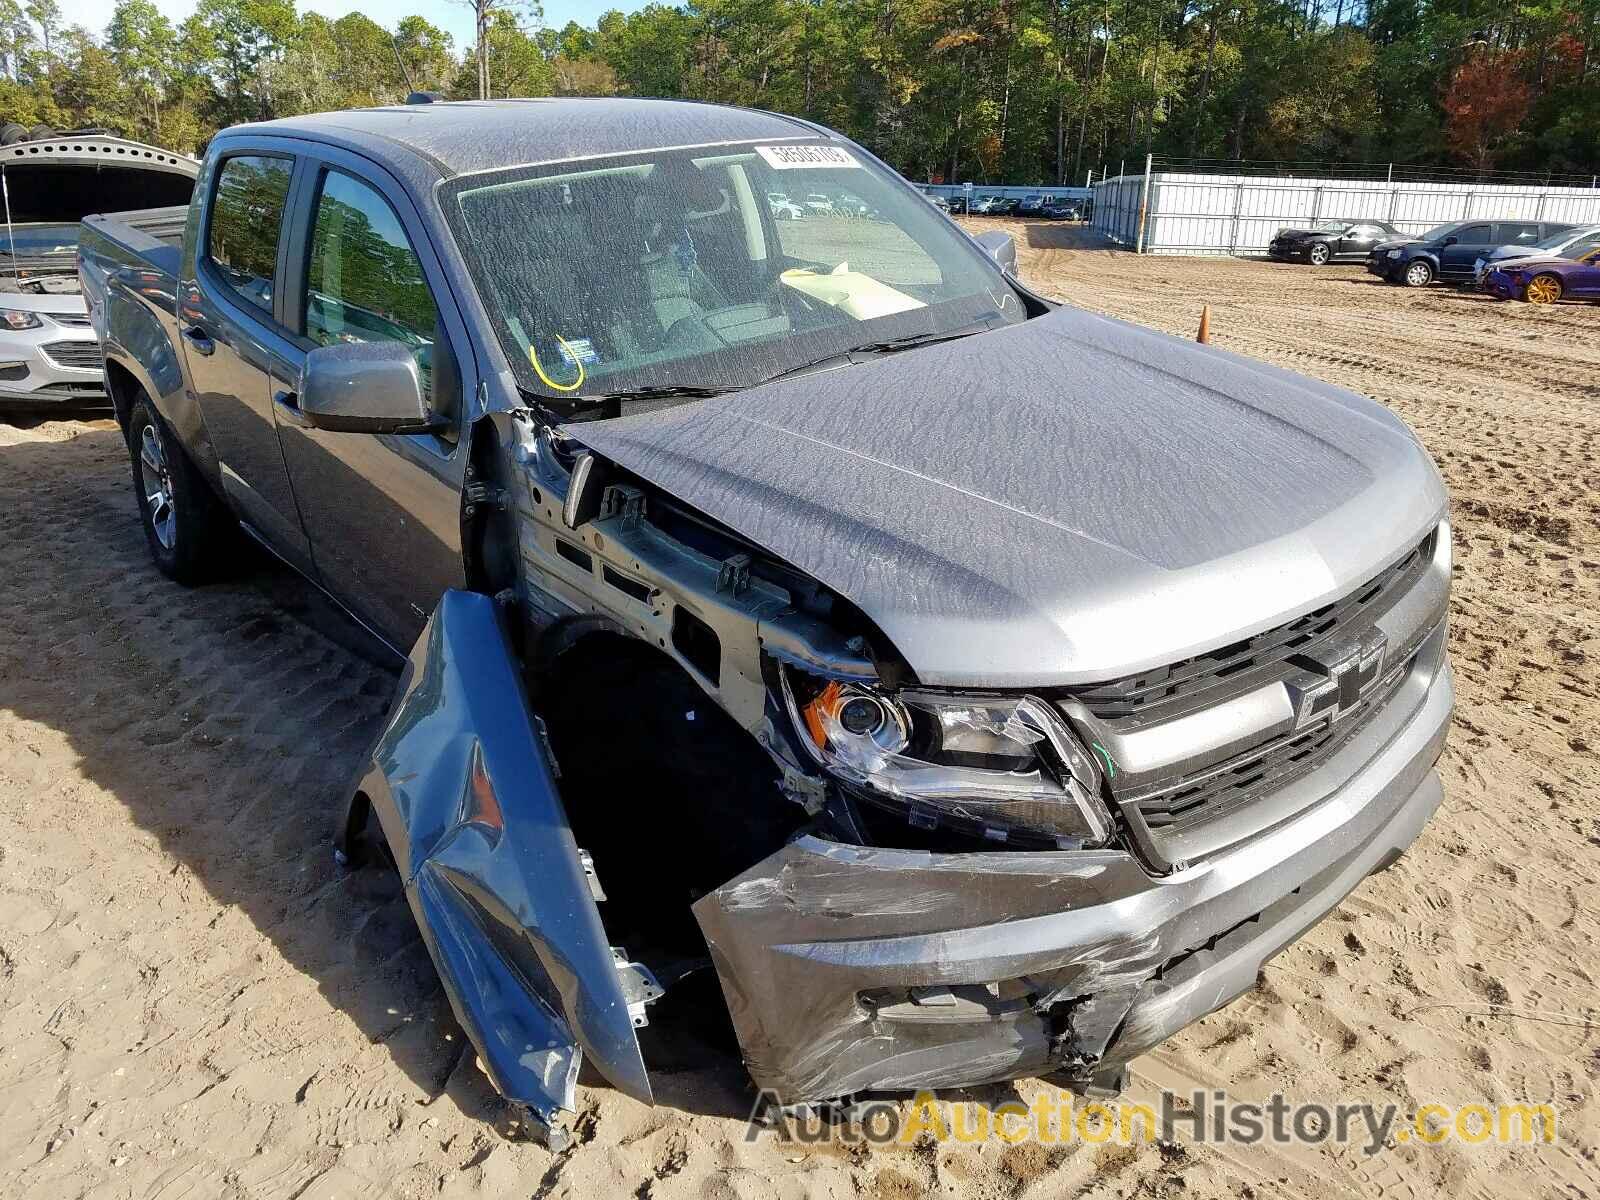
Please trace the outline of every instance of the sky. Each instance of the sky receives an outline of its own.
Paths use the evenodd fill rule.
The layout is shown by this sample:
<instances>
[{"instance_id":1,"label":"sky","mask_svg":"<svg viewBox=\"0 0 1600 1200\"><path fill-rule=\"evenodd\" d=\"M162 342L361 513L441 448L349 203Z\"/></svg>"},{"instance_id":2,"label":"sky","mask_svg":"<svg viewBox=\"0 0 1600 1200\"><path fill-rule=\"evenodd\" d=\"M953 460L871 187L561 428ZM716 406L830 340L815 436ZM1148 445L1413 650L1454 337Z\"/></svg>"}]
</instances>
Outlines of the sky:
<instances>
[{"instance_id":1,"label":"sky","mask_svg":"<svg viewBox=\"0 0 1600 1200\"><path fill-rule=\"evenodd\" d=\"M473 35L472 9L457 0L385 0L380 5L358 0L296 0L299 11L315 11L336 18L352 11L361 11L390 30L403 16L418 14L451 34L458 52L471 43ZM558 29L571 20L590 26L605 11L615 8L627 12L643 7L643 0L543 0L544 24ZM115 0L60 0L66 24L83 24L98 36L102 35L115 7ZM190 14L195 6L194 0L155 0L156 6L176 24Z\"/></svg>"}]
</instances>

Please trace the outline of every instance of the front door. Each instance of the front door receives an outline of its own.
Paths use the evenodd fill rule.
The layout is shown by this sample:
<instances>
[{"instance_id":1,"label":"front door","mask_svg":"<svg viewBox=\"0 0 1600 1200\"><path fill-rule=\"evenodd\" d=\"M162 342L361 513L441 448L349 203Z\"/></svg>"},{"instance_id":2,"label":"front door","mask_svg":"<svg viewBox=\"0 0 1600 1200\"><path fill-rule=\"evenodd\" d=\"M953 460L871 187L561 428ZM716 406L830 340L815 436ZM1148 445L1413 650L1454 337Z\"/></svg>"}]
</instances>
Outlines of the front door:
<instances>
[{"instance_id":1,"label":"front door","mask_svg":"<svg viewBox=\"0 0 1600 1200\"><path fill-rule=\"evenodd\" d=\"M320 577L330 591L397 648L413 644L445 589L464 586L460 533L464 448L460 443L463 383L455 346L467 343L448 331L435 297L445 289L434 287L414 246L424 239L412 236L398 214L405 195L391 184L392 202L358 163L341 166L308 161L303 198L307 246L296 248L284 296L296 343L278 362L271 391L281 444ZM299 414L295 389L306 354L317 347L389 339L408 345L418 362L427 400L453 423L444 434L384 435L332 432L311 428Z\"/></svg>"},{"instance_id":2,"label":"front door","mask_svg":"<svg viewBox=\"0 0 1600 1200\"><path fill-rule=\"evenodd\" d=\"M1474 273L1476 260L1493 241L1494 224L1485 223L1463 227L1458 230L1453 243L1442 248L1440 252L1441 276L1457 278Z\"/></svg>"},{"instance_id":3,"label":"front door","mask_svg":"<svg viewBox=\"0 0 1600 1200\"><path fill-rule=\"evenodd\" d=\"M1600 297L1600 248L1589 251L1581 260L1578 268L1568 273L1571 295L1593 298Z\"/></svg>"},{"instance_id":4,"label":"front door","mask_svg":"<svg viewBox=\"0 0 1600 1200\"><path fill-rule=\"evenodd\" d=\"M244 519L299 570L311 571L309 545L302 528L271 412L270 375L273 350L288 345L274 317L280 236L295 162L289 156L245 152L221 161L195 256L193 275L181 288L180 331L191 384L218 457L223 488Z\"/></svg>"},{"instance_id":5,"label":"front door","mask_svg":"<svg viewBox=\"0 0 1600 1200\"><path fill-rule=\"evenodd\" d=\"M1382 230L1377 226L1365 223L1357 223L1348 228L1336 246L1336 253L1342 257L1365 259L1374 245L1385 236Z\"/></svg>"}]
</instances>

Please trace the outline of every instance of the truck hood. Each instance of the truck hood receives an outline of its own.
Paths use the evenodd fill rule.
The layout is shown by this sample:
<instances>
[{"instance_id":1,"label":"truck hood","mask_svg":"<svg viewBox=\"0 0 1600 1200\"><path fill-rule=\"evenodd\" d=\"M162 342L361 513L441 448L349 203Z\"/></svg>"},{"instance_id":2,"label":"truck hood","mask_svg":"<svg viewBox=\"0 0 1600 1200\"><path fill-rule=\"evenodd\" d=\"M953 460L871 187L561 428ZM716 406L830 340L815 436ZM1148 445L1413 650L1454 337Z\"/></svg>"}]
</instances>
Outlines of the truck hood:
<instances>
[{"instance_id":1,"label":"truck hood","mask_svg":"<svg viewBox=\"0 0 1600 1200\"><path fill-rule=\"evenodd\" d=\"M1380 405L1323 383L1224 352L1069 307L1016 326L650 413L568 428L569 435L815 577L866 612L925 683L946 686L1041 687L1106 679L1210 650L1310 611L1356 586L1415 544L1445 514L1445 490L1432 464L1405 426Z\"/></svg>"}]
</instances>

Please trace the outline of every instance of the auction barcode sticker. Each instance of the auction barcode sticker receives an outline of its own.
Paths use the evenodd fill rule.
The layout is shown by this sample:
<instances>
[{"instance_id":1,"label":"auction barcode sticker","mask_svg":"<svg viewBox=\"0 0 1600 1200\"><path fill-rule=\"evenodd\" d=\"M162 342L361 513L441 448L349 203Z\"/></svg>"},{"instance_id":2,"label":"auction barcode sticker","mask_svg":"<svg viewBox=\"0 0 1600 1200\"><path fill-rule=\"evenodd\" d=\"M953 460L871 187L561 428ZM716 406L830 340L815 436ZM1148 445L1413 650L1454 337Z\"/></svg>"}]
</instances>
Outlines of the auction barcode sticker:
<instances>
[{"instance_id":1,"label":"auction barcode sticker","mask_svg":"<svg viewBox=\"0 0 1600 1200\"><path fill-rule=\"evenodd\" d=\"M773 168L782 170L804 168L852 168L861 166L847 150L834 146L795 145L791 146L755 146L757 153Z\"/></svg>"}]
</instances>

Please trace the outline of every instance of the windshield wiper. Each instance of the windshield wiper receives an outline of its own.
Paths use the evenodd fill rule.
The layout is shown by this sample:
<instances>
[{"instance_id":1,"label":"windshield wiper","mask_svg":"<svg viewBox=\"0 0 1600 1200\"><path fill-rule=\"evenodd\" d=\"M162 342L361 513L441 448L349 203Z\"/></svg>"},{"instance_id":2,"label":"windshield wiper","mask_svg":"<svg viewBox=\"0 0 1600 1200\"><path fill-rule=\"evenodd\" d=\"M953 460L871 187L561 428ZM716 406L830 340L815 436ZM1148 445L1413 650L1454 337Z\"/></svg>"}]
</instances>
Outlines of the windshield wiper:
<instances>
[{"instance_id":1,"label":"windshield wiper","mask_svg":"<svg viewBox=\"0 0 1600 1200\"><path fill-rule=\"evenodd\" d=\"M842 366L863 357L894 353L933 344L955 340L986 331L994 327L992 321L987 320L955 330L938 332L926 332L864 343L844 351L834 352L815 360L785 370L762 381L768 383L805 374L836 365Z\"/></svg>"},{"instance_id":2,"label":"windshield wiper","mask_svg":"<svg viewBox=\"0 0 1600 1200\"><path fill-rule=\"evenodd\" d=\"M669 398L706 398L723 394L734 389L722 387L710 387L687 385L650 385L631 389L624 389L602 393L586 394L571 397L569 402L590 403L620 402Z\"/></svg>"}]
</instances>

